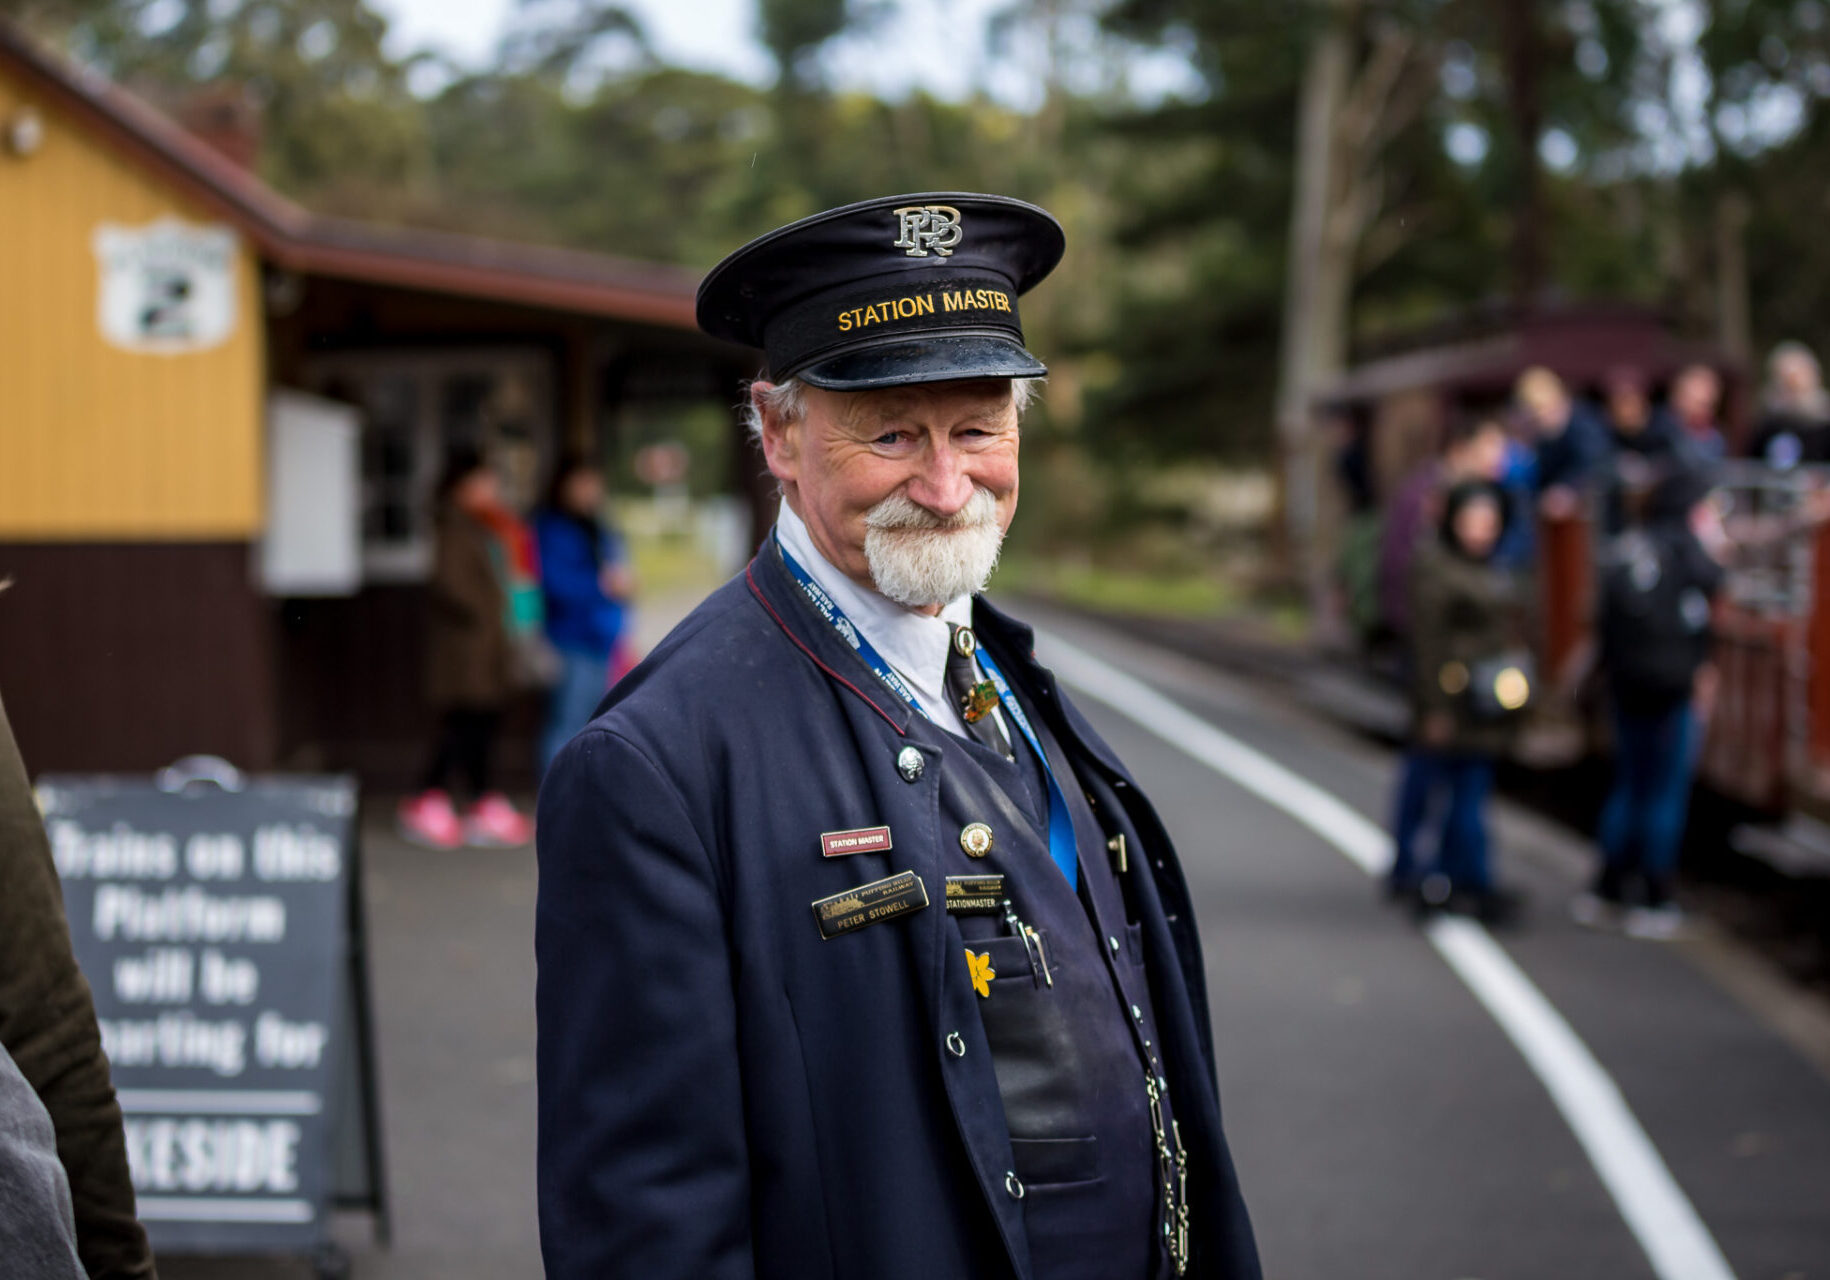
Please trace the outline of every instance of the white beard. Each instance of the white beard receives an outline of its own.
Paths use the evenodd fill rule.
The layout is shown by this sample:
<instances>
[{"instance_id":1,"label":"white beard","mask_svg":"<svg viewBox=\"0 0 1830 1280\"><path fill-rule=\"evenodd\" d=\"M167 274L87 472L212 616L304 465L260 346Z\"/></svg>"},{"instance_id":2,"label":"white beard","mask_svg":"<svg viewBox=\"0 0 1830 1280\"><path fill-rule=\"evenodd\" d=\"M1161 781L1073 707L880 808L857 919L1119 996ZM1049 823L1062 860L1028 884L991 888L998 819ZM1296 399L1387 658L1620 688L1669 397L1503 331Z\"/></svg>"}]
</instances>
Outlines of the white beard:
<instances>
[{"instance_id":1,"label":"white beard","mask_svg":"<svg viewBox=\"0 0 1830 1280\"><path fill-rule=\"evenodd\" d=\"M989 490L978 486L966 505L951 517L939 517L898 492L885 499L867 512L864 552L876 590L889 599L908 608L942 606L982 590L997 563L1003 537L995 499Z\"/></svg>"}]
</instances>

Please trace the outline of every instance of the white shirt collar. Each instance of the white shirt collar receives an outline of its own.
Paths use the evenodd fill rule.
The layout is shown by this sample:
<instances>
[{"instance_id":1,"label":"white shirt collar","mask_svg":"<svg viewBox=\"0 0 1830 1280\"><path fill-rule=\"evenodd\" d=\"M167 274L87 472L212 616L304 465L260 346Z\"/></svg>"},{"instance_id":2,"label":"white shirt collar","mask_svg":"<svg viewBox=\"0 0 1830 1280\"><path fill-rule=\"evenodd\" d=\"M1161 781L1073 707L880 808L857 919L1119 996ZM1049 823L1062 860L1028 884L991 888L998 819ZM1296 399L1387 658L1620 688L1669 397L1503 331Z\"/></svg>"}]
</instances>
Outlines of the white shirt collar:
<instances>
[{"instance_id":1,"label":"white shirt collar","mask_svg":"<svg viewBox=\"0 0 1830 1280\"><path fill-rule=\"evenodd\" d=\"M968 732L962 718L945 691L945 671L951 640L950 625L971 626L972 598L964 595L944 606L938 618L917 613L858 583L835 567L818 551L803 520L784 500L780 505L776 530L781 547L827 592L881 656L910 686L925 713L943 728L962 736Z\"/></svg>"}]
</instances>

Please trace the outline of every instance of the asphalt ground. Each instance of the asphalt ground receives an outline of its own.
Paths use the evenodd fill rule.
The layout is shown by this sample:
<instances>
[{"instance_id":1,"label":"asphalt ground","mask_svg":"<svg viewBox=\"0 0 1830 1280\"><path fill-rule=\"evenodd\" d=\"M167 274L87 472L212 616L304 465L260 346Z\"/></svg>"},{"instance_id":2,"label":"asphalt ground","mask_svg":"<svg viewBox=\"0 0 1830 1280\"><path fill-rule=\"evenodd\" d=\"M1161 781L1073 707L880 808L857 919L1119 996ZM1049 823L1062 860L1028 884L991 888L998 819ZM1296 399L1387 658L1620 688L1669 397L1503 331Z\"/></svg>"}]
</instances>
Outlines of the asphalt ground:
<instances>
[{"instance_id":1,"label":"asphalt ground","mask_svg":"<svg viewBox=\"0 0 1830 1280\"><path fill-rule=\"evenodd\" d=\"M1270 1278L1382 1280L1636 1280L1657 1275L1592 1161L1519 1050L1409 917L1378 900L1373 882L1325 838L1127 715L1082 697L1081 704L1138 777L1176 838L1203 926L1227 1126ZM1830 1272L1830 1014L1789 990L1759 958L1705 929L1696 940L1663 946L1577 929L1564 912L1590 856L1580 837L1502 802L1495 816L1502 874L1530 894L1534 909L1499 944L1594 1054L1740 1280L1813 1280ZM378 1249L359 1215L338 1222L359 1278L460 1280L539 1275L533 1189L532 854L526 851L427 853L397 841L380 809L364 831L367 893L394 1241ZM1268 685L1209 669L1068 616L1025 609L1054 634L1136 678L1377 822L1386 810L1395 758L1295 706ZM177 1280L310 1274L292 1262L168 1260L161 1273Z\"/></svg>"}]
</instances>

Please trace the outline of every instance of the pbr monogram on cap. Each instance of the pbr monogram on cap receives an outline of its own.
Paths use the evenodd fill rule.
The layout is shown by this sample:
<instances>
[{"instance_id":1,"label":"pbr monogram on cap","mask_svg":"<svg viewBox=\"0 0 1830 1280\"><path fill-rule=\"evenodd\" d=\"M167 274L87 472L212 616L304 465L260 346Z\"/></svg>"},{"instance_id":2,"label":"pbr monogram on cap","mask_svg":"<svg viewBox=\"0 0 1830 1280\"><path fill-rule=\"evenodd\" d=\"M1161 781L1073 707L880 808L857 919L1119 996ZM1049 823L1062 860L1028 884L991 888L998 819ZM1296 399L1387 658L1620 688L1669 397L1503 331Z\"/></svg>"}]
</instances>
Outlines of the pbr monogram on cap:
<instances>
[{"instance_id":1,"label":"pbr monogram on cap","mask_svg":"<svg viewBox=\"0 0 1830 1280\"><path fill-rule=\"evenodd\" d=\"M907 250L907 257L926 257L931 249L935 255L949 257L964 237L959 209L943 205L902 207L893 211L900 220L900 233L892 246Z\"/></svg>"}]
</instances>

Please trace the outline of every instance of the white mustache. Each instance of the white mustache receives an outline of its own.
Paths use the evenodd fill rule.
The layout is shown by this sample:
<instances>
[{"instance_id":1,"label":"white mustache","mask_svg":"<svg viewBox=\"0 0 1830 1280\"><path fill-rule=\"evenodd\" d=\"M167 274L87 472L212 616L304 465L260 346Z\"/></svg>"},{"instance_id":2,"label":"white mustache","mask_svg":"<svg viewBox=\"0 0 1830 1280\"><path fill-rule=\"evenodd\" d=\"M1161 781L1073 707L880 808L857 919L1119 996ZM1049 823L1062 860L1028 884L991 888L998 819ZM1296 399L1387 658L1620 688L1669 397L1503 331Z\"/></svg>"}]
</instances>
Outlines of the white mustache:
<instances>
[{"instance_id":1,"label":"white mustache","mask_svg":"<svg viewBox=\"0 0 1830 1280\"><path fill-rule=\"evenodd\" d=\"M997 520L997 503L991 491L981 486L975 486L972 496L964 506L950 516L942 516L920 505L900 492L892 494L866 512L865 523L868 529L890 531L945 531L970 528L993 523Z\"/></svg>"}]
</instances>

